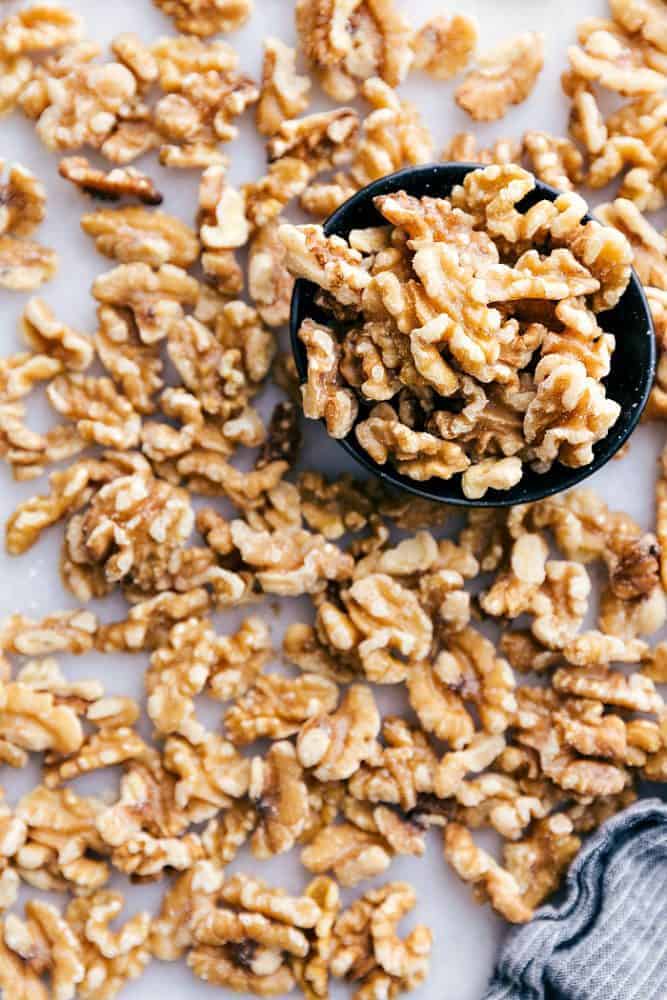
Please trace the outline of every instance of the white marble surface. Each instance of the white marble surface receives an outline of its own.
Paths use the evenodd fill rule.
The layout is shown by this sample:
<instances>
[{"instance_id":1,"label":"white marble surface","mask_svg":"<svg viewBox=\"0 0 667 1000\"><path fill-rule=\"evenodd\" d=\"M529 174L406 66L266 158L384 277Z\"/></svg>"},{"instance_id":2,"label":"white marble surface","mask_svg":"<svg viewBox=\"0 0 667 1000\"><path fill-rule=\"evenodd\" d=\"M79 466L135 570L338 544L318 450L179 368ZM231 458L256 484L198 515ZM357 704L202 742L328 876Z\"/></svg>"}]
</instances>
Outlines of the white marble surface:
<instances>
[{"instance_id":1,"label":"white marble surface","mask_svg":"<svg viewBox=\"0 0 667 1000\"><path fill-rule=\"evenodd\" d=\"M418 1000L475 1000L480 997L505 929L501 921L472 902L469 892L448 869L442 857L439 836L433 832L425 859L398 859L388 876L413 881L420 895L417 917L433 927L436 939L431 977L417 994ZM45 181L49 195L49 213L38 238L57 249L62 260L59 276L42 291L62 319L83 330L93 331L94 305L87 291L93 278L110 264L96 254L77 224L85 205L82 196L56 174L57 157L42 149L31 124L17 115L0 122L0 155L27 164ZM461 0L457 8L479 16L482 47L522 30L541 29L546 35L546 67L529 102L511 111L505 121L478 129L482 141L509 134L517 136L528 126L564 132L567 110L559 88L559 76L565 64L565 48L573 40L577 20L586 15L604 15L604 0L543 0L539 4L516 0ZM58 579L58 555L61 531L58 527L48 532L29 554L13 560L0 551L0 616L17 610L36 616L74 604ZM653 522L652 495L655 461L664 436L660 429L642 427L634 434L628 456L599 472L590 483L612 504L628 511L647 527ZM135 30L148 41L173 29L148 0L77 0L70 5L84 15L90 37L106 43L120 30ZM294 37L291 0L256 0L256 13L251 22L231 39L241 52L243 68L257 77L260 65L262 37L272 33L291 43ZM121 995L128 1000L147 1000L156 996L184 1000L214 996L214 990L194 979L183 963L170 965L154 962L141 979L127 987ZM452 85L434 83L416 74L403 89L420 107L434 133L438 149L451 134L469 125L452 100ZM145 657L89 657L62 660L71 677L101 676L111 692L140 695ZM192 173L161 170L150 156L144 165L165 193L164 209L192 222L197 179ZM249 117L243 122L239 139L229 146L232 179L239 182L261 174L263 150ZM294 856L260 864L244 853L232 868L254 872L295 891L305 883L305 875ZM350 467L350 459L316 427L309 428L304 462L331 474ZM27 296L0 292L0 340L3 354L17 349L16 323ZM34 493L43 483L13 484L4 467L0 468L0 510L3 520L19 500ZM155 910L162 891L162 883L128 890L128 912L144 907ZM267 605L264 609L278 642L285 623L307 614L305 603L293 600L278 616ZM36 772L13 774L6 769L0 780L12 802L31 785ZM402 5L420 22L441 8L438 0L416 0ZM89 778L81 787L87 792L115 786L117 776ZM106 621L122 615L122 601L104 601L97 610ZM220 629L230 629L239 615L217 616ZM205 715L214 726L220 714L217 704ZM383 691L382 704L395 709L391 694ZM44 414L38 404L34 412L37 423ZM3 11L18 4L2 4Z\"/></svg>"}]
</instances>

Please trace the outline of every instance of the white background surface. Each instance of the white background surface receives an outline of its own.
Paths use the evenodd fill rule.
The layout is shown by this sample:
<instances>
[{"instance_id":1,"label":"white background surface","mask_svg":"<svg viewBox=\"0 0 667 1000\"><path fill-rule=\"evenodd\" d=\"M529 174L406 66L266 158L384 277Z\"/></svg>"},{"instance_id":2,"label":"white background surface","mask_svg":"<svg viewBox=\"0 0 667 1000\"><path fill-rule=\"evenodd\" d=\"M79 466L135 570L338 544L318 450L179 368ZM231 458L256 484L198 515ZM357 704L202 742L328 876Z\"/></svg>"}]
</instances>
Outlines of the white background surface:
<instances>
[{"instance_id":1,"label":"white background surface","mask_svg":"<svg viewBox=\"0 0 667 1000\"><path fill-rule=\"evenodd\" d=\"M416 918L432 926L435 938L431 976L415 996L423 1000L476 1000L481 996L505 927L488 909L477 907L442 858L439 833L431 832L425 858L398 859L378 882L401 877L415 884L420 898ZM17 114L0 122L0 156L26 164L45 182L49 196L48 218L35 237L60 252L60 273L41 293L62 319L81 330L94 332L95 312L89 289L93 277L113 265L97 254L77 223L89 203L56 173L58 158L41 147L30 123ZM546 35L546 67L531 98L500 122L476 129L483 143L502 135L518 136L527 128L542 128L564 135L568 108L559 88L559 77L566 64L565 49L574 39L576 22L584 16L605 15L604 0L461 0L457 9L479 17L482 48L522 30L541 29ZM0 616L19 610L35 617L75 604L60 584L57 561L62 529L56 526L25 556L13 559L0 552ZM639 428L624 459L613 462L589 481L612 506L626 509L648 529L653 523L653 490L655 463L664 435L658 426ZM68 4L84 16L90 37L106 43L119 31L135 30L146 42L173 31L171 23L152 7L150 0L80 0ZM290 43L294 40L291 0L256 0L256 14L245 28L229 38L241 53L241 67L258 79L262 38L271 33ZM418 105L433 132L438 152L448 137L472 124L452 101L452 85L433 82L416 73L401 90ZM168 964L153 962L141 979L130 985L120 994L128 1000L145 1000L158 996L190 1000L224 994L194 979L183 962ZM145 656L91 656L61 660L70 677L102 677L110 692L141 696ZM197 173L162 170L152 155L139 162L156 179L165 196L163 208L192 224L196 203ZM263 150L249 114L242 124L240 138L229 146L231 180L240 183L263 173ZM269 863L256 861L245 851L231 868L259 874L276 884L297 892L308 880L294 853ZM331 474L345 468L355 471L346 455L316 426L309 428L303 463ZM28 296L0 291L0 341L3 355L18 349L17 320ZM3 521L19 500L44 489L45 480L15 485L3 465L0 469L0 510ZM251 611L267 615L278 646L284 623L307 615L307 602L291 601L278 616L267 604ZM166 882L128 889L128 914L145 907L156 913ZM7 769L0 779L12 803L34 782L37 770L16 774ZM418 24L443 8L437 0L417 0L401 4ZM77 784L77 790L99 793L116 785L117 775L97 775ZM108 600L94 608L105 621L123 616L123 601ZM241 614L216 615L217 628L229 632ZM214 703L204 715L210 726L218 725L220 706ZM400 708L386 690L380 699L385 708ZM365 885L345 895L350 899L366 889ZM2 3L3 11L20 5ZM123 879L113 883L126 890Z\"/></svg>"}]
</instances>

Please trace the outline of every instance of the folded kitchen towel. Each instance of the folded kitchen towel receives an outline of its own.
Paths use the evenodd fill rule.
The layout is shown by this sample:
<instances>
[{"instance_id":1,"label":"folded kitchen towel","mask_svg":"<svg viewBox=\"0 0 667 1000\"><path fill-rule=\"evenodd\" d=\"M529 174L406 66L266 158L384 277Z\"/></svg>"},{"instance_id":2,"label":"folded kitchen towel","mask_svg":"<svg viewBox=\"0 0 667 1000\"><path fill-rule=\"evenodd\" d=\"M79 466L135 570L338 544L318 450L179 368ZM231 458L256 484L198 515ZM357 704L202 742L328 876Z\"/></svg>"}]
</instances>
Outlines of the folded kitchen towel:
<instances>
[{"instance_id":1,"label":"folded kitchen towel","mask_svg":"<svg viewBox=\"0 0 667 1000\"><path fill-rule=\"evenodd\" d=\"M561 901L539 908L531 922L512 931L506 941L484 1000L667 1000L667 805L654 798L640 801L606 822L584 846L570 868Z\"/></svg>"}]
</instances>

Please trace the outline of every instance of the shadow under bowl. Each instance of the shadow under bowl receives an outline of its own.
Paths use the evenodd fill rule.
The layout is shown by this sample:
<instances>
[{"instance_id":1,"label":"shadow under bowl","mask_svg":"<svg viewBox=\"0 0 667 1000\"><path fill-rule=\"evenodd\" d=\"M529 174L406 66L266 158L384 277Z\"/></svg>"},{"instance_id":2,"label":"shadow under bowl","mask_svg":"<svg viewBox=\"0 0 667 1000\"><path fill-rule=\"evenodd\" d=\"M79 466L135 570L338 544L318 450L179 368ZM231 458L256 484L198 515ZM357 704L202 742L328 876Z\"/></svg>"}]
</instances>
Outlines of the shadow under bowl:
<instances>
[{"instance_id":1,"label":"shadow under bowl","mask_svg":"<svg viewBox=\"0 0 667 1000\"><path fill-rule=\"evenodd\" d=\"M608 462L626 441L638 422L647 400L653 380L656 358L655 339L650 311L641 283L633 270L627 289L615 307L596 316L601 328L617 337L610 373L604 382L608 396L621 406L619 418L606 437L595 445L593 461L584 467L571 468L555 463L547 473L538 473L524 465L522 481L507 491L489 490L481 500L470 500L462 493L460 473L448 480L433 478L424 482L417 482L398 473L389 463L380 467L357 442L354 429L338 443L364 467L388 485L427 499L455 505L478 507L497 507L532 502L579 484ZM324 233L347 238L351 230L387 224L372 202L374 197L402 190L415 197L445 197L471 171L480 167L476 163L443 163L404 169L372 183L358 192L336 210L324 224ZM291 306L290 325L291 343L300 380L305 383L307 376L307 355L298 335L302 321L309 317L318 322L331 323L331 317L315 305L316 286L302 278L295 283ZM555 200L562 192L536 180L536 186L517 207L524 211L541 199ZM358 422L366 417L373 404L360 401Z\"/></svg>"}]
</instances>

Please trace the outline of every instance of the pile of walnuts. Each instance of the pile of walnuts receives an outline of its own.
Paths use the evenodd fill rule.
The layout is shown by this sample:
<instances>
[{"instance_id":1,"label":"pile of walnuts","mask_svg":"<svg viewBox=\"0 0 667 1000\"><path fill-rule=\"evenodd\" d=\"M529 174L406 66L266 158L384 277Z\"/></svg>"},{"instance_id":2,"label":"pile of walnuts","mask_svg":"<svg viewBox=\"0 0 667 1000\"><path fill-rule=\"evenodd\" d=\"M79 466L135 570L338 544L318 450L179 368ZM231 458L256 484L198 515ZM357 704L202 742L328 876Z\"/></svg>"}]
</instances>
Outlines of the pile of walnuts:
<instances>
[{"instance_id":1,"label":"pile of walnuts","mask_svg":"<svg viewBox=\"0 0 667 1000\"><path fill-rule=\"evenodd\" d=\"M642 215L664 204L666 15L661 4L611 0L611 21L583 22L563 81L571 106L569 138L533 131L480 150L472 133L453 135L443 155L486 163L444 202L387 197L378 205L389 226L326 241L319 226L284 225L291 202L320 219L361 186L402 166L432 159L432 141L418 111L394 89L413 68L445 80L468 67L478 36L470 17L443 14L414 32L390 0L297 2L298 45L314 76L337 102L363 97L369 114L344 106L307 114L312 80L298 70L295 52L278 39L267 39L261 83L244 75L232 45L211 36L238 28L251 15L251 0L158 0L181 34L148 43L129 33L117 36L108 61L69 10L42 4L10 13L0 25L1 114L20 107L49 149L64 153L59 174L92 199L80 223L109 265L93 282L96 330L80 333L35 296L22 309L20 350L0 360L0 453L17 481L49 476L7 519L6 548L18 557L59 524L61 580L78 607L36 619L17 612L0 624L0 761L17 769L39 754L41 781L14 803L0 802L0 992L16 995L109 1000L153 961L185 960L195 975L218 986L270 997L299 987L310 1000L326 1000L332 979L352 982L357 999L392 998L421 984L428 972L432 933L421 923L403 935L398 924L417 904L412 886L395 881L368 888L401 855L421 856L431 826L442 832L444 856L458 875L510 922L523 922L557 887L586 835L635 798L640 780L667 782L667 713L658 686L667 681L667 644L650 642L667 616L667 452L658 467L655 535L584 490L505 511L473 509L445 535L448 508L388 493L380 484L300 468L300 408L324 417L335 434L350 426L361 394L375 405L359 428L369 452L417 478L463 468L470 497L517 476L517 463L582 462L616 415L601 386L614 343L598 329L596 314L617 300L635 263L664 340L667 299L666 241ZM44 187L27 169L12 165L0 187L0 286L33 291L52 278L58 258L31 238L47 211ZM456 100L476 120L492 120L529 95L542 66L541 38L530 33L479 57L456 91ZM302 399L291 358L279 352L277 329L287 321L294 270L321 285L321 303L349 327L343 345L315 323L301 330L311 366ZM145 700L110 695L98 678L70 681L57 658L97 653L143 655ZM267 144L266 172L236 188L228 182L223 145L235 138L235 119L251 104ZM152 149L167 167L201 169L199 198L188 224L169 213L150 174L129 164ZM299 896L225 869L245 845L258 861L295 849L311 878ZM160 911L121 917L125 900L111 878L163 883ZM619 197L599 213L608 227L582 223L583 203L572 188L620 177ZM267 622L271 602L305 597L312 613L286 630L276 650ZM534 183L520 161L565 193L523 215L514 207ZM78 794L71 781L118 766L122 777L111 794ZM44 432L29 426L28 398L42 388L56 419ZM101 622L86 603L115 593L127 602L118 620ZM667 415L667 375L661 362L650 415ZM62 904L35 899L15 908L20 885L61 894ZM266 420L259 402L270 378L286 393ZM377 689L391 684L404 710L382 715ZM220 705L220 724L211 729L199 713L203 698ZM629 99L603 117L600 87ZM494 831L501 847L494 857L477 842L477 830ZM476 292L456 278L465 245ZM592 608L592 577L603 581L599 607ZM537 232L551 245L542 257L533 249ZM436 396L457 400L451 411L431 405ZM224 613L248 608L233 630ZM89 162L88 150L110 161L108 170Z\"/></svg>"},{"instance_id":2,"label":"pile of walnuts","mask_svg":"<svg viewBox=\"0 0 667 1000\"><path fill-rule=\"evenodd\" d=\"M620 232L594 221L583 222L587 204L575 193L563 193L553 203L542 199L523 214L515 206L534 189L534 177L513 163L471 171L448 198L413 197L402 191L374 198L375 207L387 224L350 232L348 240L325 235L321 226L282 225L279 234L291 273L315 281L323 310L332 312L332 326L305 319L298 334L306 350L308 375L302 398L305 417L324 418L329 434L342 439L353 429L358 443L379 465L391 460L399 472L415 480L447 479L462 471L462 489L468 499L482 498L490 487L509 489L520 481L524 462L543 473L556 461L575 467L591 463L594 444L605 436L621 412L617 402L607 399L602 379L609 374L616 338L600 329L595 313L615 306L628 284L633 251ZM345 310L344 326L335 320Z\"/></svg>"}]
</instances>

